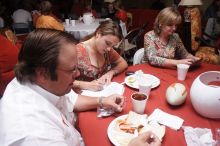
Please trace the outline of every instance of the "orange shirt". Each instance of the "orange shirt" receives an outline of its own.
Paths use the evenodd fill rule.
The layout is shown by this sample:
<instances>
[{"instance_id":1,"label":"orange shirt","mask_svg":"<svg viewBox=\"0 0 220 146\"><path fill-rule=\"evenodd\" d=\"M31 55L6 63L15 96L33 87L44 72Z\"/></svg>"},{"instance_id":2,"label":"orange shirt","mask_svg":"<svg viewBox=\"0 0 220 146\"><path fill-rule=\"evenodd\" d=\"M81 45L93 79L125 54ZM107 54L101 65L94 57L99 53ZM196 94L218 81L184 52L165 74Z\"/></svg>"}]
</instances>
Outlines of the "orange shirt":
<instances>
[{"instance_id":1,"label":"orange shirt","mask_svg":"<svg viewBox=\"0 0 220 146\"><path fill-rule=\"evenodd\" d=\"M36 24L36 28L49 28L59 30L64 31L64 27L62 23L58 22L54 17L46 15L41 15L37 20Z\"/></svg>"}]
</instances>

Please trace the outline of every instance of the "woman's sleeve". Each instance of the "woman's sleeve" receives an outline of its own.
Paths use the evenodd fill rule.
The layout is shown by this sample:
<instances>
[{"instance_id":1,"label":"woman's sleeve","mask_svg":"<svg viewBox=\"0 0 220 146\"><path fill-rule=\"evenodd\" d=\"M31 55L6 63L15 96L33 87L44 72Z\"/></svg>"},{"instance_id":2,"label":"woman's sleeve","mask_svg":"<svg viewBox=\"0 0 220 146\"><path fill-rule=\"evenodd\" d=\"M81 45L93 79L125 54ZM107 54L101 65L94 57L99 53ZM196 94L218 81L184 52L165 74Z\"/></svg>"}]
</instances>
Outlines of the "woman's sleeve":
<instances>
[{"instance_id":1,"label":"woman's sleeve","mask_svg":"<svg viewBox=\"0 0 220 146\"><path fill-rule=\"evenodd\" d=\"M165 58L158 56L158 50L160 49L159 47L154 41L151 36L153 34L148 33L146 35L145 33L144 40L144 46L145 50L144 61L145 61L152 65L159 66L163 66L163 65Z\"/></svg>"},{"instance_id":2,"label":"woman's sleeve","mask_svg":"<svg viewBox=\"0 0 220 146\"><path fill-rule=\"evenodd\" d=\"M182 42L182 41L177 33L176 35L175 33L174 38L176 41L177 45L175 55L177 56L174 56L178 59L183 59L187 58L187 57L189 54L184 45Z\"/></svg>"},{"instance_id":3,"label":"woman's sleeve","mask_svg":"<svg viewBox=\"0 0 220 146\"><path fill-rule=\"evenodd\" d=\"M110 62L113 63L118 60L121 56L117 53L118 52L113 49L111 49L111 51L109 53Z\"/></svg>"}]
</instances>

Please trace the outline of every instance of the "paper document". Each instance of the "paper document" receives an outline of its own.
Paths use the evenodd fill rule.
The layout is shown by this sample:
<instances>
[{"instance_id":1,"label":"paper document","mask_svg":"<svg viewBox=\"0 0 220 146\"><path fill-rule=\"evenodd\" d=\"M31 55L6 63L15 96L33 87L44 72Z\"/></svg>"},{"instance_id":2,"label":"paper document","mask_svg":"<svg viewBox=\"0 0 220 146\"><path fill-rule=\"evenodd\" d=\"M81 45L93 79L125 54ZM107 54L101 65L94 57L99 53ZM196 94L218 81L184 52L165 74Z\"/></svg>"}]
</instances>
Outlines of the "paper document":
<instances>
[{"instance_id":1,"label":"paper document","mask_svg":"<svg viewBox=\"0 0 220 146\"><path fill-rule=\"evenodd\" d=\"M100 91L93 91L87 90L83 90L82 95L91 96L99 97L102 96L109 96L113 94L118 94L123 95L124 91L124 86L116 82L111 82L108 86L104 87L104 89Z\"/></svg>"}]
</instances>

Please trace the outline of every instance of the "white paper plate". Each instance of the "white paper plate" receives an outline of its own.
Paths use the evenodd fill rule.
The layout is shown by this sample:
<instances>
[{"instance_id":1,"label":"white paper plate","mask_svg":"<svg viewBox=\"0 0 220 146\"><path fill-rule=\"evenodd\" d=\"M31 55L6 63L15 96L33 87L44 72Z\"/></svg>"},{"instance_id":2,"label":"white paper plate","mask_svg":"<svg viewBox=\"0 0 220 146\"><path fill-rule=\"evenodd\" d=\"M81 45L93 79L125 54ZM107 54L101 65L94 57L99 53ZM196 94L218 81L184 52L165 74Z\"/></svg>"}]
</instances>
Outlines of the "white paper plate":
<instances>
[{"instance_id":1,"label":"white paper plate","mask_svg":"<svg viewBox=\"0 0 220 146\"><path fill-rule=\"evenodd\" d=\"M115 129L116 122L119 120L123 120L124 119L129 115L125 114L127 115L123 115L118 117L111 122L108 127L107 132L108 137L112 143L116 146L121 146L118 142L116 138L115 137L117 133L117 131Z\"/></svg>"},{"instance_id":2,"label":"white paper plate","mask_svg":"<svg viewBox=\"0 0 220 146\"><path fill-rule=\"evenodd\" d=\"M107 132L108 137L112 143L113 144L116 146L123 146L127 145L130 141L132 139L136 137L134 134L127 133L123 132L117 130L116 125L117 127L117 123L115 123L119 120L123 120L127 118L128 114L127 114L118 117L111 122L108 127ZM162 139L165 134L165 126L162 126L154 123L150 123L151 129L148 130L153 132ZM147 123L147 119L146 119L141 118L139 119L144 126L149 127L149 125Z\"/></svg>"},{"instance_id":3,"label":"white paper plate","mask_svg":"<svg viewBox=\"0 0 220 146\"><path fill-rule=\"evenodd\" d=\"M128 76L125 78L125 84L130 87L137 89L138 89L138 82L135 76L135 74ZM153 75L149 74L144 74L145 79L146 77L151 83L152 81L152 88L154 88L158 86L159 86L160 82L160 79Z\"/></svg>"}]
</instances>

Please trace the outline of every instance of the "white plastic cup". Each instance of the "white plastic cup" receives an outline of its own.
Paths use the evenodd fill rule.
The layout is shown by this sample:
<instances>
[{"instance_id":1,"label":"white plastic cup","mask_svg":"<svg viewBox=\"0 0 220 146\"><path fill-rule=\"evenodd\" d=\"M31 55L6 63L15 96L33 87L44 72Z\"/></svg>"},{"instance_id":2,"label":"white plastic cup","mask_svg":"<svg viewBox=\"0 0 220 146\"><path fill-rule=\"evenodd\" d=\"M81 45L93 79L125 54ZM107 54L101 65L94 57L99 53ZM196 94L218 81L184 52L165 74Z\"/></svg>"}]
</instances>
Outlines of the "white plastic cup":
<instances>
[{"instance_id":1,"label":"white plastic cup","mask_svg":"<svg viewBox=\"0 0 220 146\"><path fill-rule=\"evenodd\" d=\"M70 20L70 22L71 26L75 26L75 20Z\"/></svg>"},{"instance_id":2,"label":"white plastic cup","mask_svg":"<svg viewBox=\"0 0 220 146\"><path fill-rule=\"evenodd\" d=\"M150 93L152 87L152 83L151 82L142 80L141 82L140 80L138 84L139 88L139 92L145 94L147 96L151 95L150 94Z\"/></svg>"},{"instance_id":3,"label":"white plastic cup","mask_svg":"<svg viewBox=\"0 0 220 146\"><path fill-rule=\"evenodd\" d=\"M133 93L131 97L133 109L133 111L139 114L143 114L146 107L147 102L148 98L148 96L144 94L139 92L134 92L136 93Z\"/></svg>"},{"instance_id":4,"label":"white plastic cup","mask_svg":"<svg viewBox=\"0 0 220 146\"><path fill-rule=\"evenodd\" d=\"M142 74L137 77L138 79L138 84L139 92L144 94L148 96L150 95L150 90L151 92L152 85L151 81Z\"/></svg>"},{"instance_id":5,"label":"white plastic cup","mask_svg":"<svg viewBox=\"0 0 220 146\"><path fill-rule=\"evenodd\" d=\"M183 80L181 81L185 80L189 67L189 65L185 64L177 64L177 76L178 80Z\"/></svg>"},{"instance_id":6,"label":"white plastic cup","mask_svg":"<svg viewBox=\"0 0 220 146\"><path fill-rule=\"evenodd\" d=\"M65 19L65 23L68 27L70 24L70 20L69 19Z\"/></svg>"}]
</instances>

